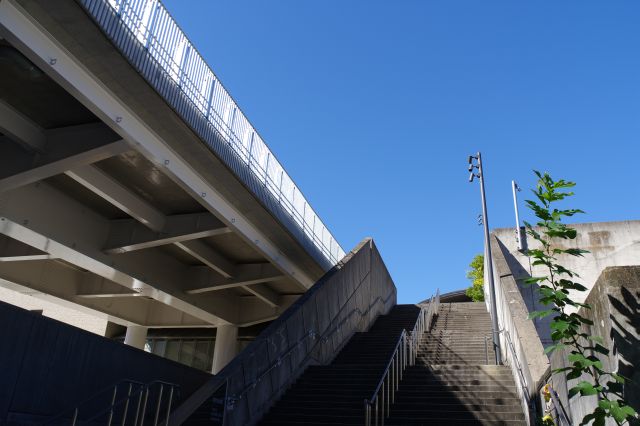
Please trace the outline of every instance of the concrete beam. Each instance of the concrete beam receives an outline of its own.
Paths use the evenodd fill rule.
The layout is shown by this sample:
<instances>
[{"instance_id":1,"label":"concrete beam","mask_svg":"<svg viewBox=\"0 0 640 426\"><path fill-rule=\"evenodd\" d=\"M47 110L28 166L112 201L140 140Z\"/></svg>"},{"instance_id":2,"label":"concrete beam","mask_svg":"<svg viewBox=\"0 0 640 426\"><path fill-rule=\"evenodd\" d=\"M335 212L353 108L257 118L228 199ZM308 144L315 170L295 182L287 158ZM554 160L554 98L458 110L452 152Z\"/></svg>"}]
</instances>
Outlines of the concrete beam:
<instances>
[{"instance_id":1,"label":"concrete beam","mask_svg":"<svg viewBox=\"0 0 640 426\"><path fill-rule=\"evenodd\" d=\"M83 166L66 172L67 175L85 187L128 214L154 230L158 231L164 228L165 222L165 216L140 197L134 194L126 187L96 167L92 166Z\"/></svg>"},{"instance_id":2,"label":"concrete beam","mask_svg":"<svg viewBox=\"0 0 640 426\"><path fill-rule=\"evenodd\" d=\"M49 254L13 239L3 237L5 238L0 238L0 262L14 262L34 260L45 260L53 258Z\"/></svg>"},{"instance_id":3,"label":"concrete beam","mask_svg":"<svg viewBox=\"0 0 640 426\"><path fill-rule=\"evenodd\" d=\"M191 267L183 264L172 256L162 251L138 251L120 255L110 255L102 252L109 230L109 221L49 184L43 182L37 185L33 184L0 194L0 233L41 250L128 289L166 304L213 325L237 322L237 301L228 295L218 294L214 297L193 296L184 293L185 284L191 281ZM73 294L116 293L123 290L119 287L114 288L87 287ZM110 300L106 298L98 299L77 298L78 304L89 301ZM121 298L119 304L135 298Z\"/></svg>"},{"instance_id":4,"label":"concrete beam","mask_svg":"<svg viewBox=\"0 0 640 426\"><path fill-rule=\"evenodd\" d=\"M231 278L234 274L237 266L223 256L218 253L207 245L200 241L183 241L175 244L179 247L221 275L226 278Z\"/></svg>"},{"instance_id":5,"label":"concrete beam","mask_svg":"<svg viewBox=\"0 0 640 426\"><path fill-rule=\"evenodd\" d=\"M0 191L5 191L22 186L60 174L75 167L91 164L131 150L130 146L104 124L99 123L74 126L50 130L38 130L44 141L43 147L37 152L22 149L8 141L0 142ZM15 143L22 141L13 139Z\"/></svg>"},{"instance_id":6,"label":"concrete beam","mask_svg":"<svg viewBox=\"0 0 640 426\"><path fill-rule=\"evenodd\" d=\"M154 164L164 168L166 174L196 198L209 210L231 227L270 261L274 263L304 289L311 287L316 280L289 258L283 255L276 244L269 239L251 220L239 211L205 179L195 171L188 162L173 151L167 142L157 135L135 112L128 108L125 102L114 95L96 76L92 74L73 56L56 42L19 6L12 2L2 1L0 5L0 30L6 39L53 79L128 141L135 144L135 148Z\"/></svg>"},{"instance_id":7,"label":"concrete beam","mask_svg":"<svg viewBox=\"0 0 640 426\"><path fill-rule=\"evenodd\" d=\"M255 264L239 265L235 271L234 277L227 279L209 274L207 274L205 270L204 277L201 268L197 267L193 268L195 273L201 277L196 281L207 282L207 285L185 290L189 294L197 294L227 289L229 288L240 287L269 282L284 278L283 274L269 263Z\"/></svg>"},{"instance_id":8,"label":"concrete beam","mask_svg":"<svg viewBox=\"0 0 640 426\"><path fill-rule=\"evenodd\" d=\"M210 213L174 215L165 217L165 226L161 232L155 232L142 225L137 221L128 219L112 221L109 236L104 251L111 254L122 253L187 241L233 232Z\"/></svg>"},{"instance_id":9,"label":"concrete beam","mask_svg":"<svg viewBox=\"0 0 640 426\"><path fill-rule=\"evenodd\" d=\"M255 285L243 286L243 288L257 297L272 307L279 307L279 295L275 292L263 284L261 285Z\"/></svg>"},{"instance_id":10,"label":"concrete beam","mask_svg":"<svg viewBox=\"0 0 640 426\"><path fill-rule=\"evenodd\" d=\"M44 151L46 140L40 128L5 102L0 101L0 132L30 149L40 152Z\"/></svg>"}]
</instances>

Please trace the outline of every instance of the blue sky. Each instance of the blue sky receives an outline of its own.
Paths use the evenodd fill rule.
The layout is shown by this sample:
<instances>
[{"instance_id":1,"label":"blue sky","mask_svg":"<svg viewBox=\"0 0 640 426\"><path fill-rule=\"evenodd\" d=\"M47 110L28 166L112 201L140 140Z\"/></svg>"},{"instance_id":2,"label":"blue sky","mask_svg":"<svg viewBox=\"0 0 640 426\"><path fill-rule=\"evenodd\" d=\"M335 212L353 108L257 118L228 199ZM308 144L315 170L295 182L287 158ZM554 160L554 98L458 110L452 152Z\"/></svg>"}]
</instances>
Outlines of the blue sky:
<instances>
[{"instance_id":1,"label":"blue sky","mask_svg":"<svg viewBox=\"0 0 640 426\"><path fill-rule=\"evenodd\" d=\"M467 155L482 150L488 194L490 227L513 227L514 219L510 183L513 178L525 189L535 184L531 169L547 170L553 175L578 182L572 205L588 211L579 221L640 220L640 1L452 1L403 0L399 1L201 0L167 0L163 1L347 251L365 236L373 236L397 285L400 303L413 303L428 297L438 287L444 292L469 286L464 274L473 255L482 251L483 233L476 220L481 208L478 184L468 184ZM521 211L522 218L532 220L529 212Z\"/></svg>"}]
</instances>

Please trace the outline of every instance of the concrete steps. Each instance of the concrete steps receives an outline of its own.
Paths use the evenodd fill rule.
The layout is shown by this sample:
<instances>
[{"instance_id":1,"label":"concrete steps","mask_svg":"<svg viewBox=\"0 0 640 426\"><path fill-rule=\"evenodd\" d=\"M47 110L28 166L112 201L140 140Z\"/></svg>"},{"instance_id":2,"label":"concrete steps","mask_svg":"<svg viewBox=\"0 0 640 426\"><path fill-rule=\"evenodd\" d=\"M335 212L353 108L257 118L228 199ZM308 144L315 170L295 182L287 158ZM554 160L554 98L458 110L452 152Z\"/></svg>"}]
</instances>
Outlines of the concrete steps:
<instances>
[{"instance_id":1,"label":"concrete steps","mask_svg":"<svg viewBox=\"0 0 640 426\"><path fill-rule=\"evenodd\" d=\"M403 329L408 331L413 329L420 309L414 305L398 305L392 309L388 315L379 317L367 333L356 333L330 365L309 367L305 372L271 409L259 424L265 425L362 425L364 421L363 400L371 396L392 353Z\"/></svg>"},{"instance_id":2,"label":"concrete steps","mask_svg":"<svg viewBox=\"0 0 640 426\"><path fill-rule=\"evenodd\" d=\"M491 336L491 324L484 304L462 303L458 304L443 304L433 328L424 335L419 347L415 366L407 367L389 417L385 421L386 425L404 426L415 425L525 425L525 419L511 371L508 367L492 365L494 354L489 344L486 362L484 336ZM391 354L402 328L411 329L416 320L417 308L412 305L395 307L389 315L379 318L368 333L356 333L330 366L311 366L282 397L259 424L273 426L287 426L362 425L364 421L363 410L363 399L370 397Z\"/></svg>"},{"instance_id":3,"label":"concrete steps","mask_svg":"<svg viewBox=\"0 0 640 426\"><path fill-rule=\"evenodd\" d=\"M442 304L436 322L431 330L424 335L418 350L416 365L408 368L390 411L390 417L384 421L387 425L526 425L511 370L506 366L489 365L495 360L490 341L486 347L484 336L491 336L491 321L483 304L461 303L457 304Z\"/></svg>"}]
</instances>

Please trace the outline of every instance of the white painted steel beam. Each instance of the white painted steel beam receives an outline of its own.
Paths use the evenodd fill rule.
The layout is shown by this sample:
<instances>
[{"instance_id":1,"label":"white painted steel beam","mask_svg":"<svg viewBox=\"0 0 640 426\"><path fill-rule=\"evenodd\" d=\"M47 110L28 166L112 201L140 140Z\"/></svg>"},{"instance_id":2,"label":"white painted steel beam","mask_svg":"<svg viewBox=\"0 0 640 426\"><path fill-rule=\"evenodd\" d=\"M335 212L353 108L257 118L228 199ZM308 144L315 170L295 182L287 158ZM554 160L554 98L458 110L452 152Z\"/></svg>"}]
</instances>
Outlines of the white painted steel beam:
<instances>
[{"instance_id":1,"label":"white painted steel beam","mask_svg":"<svg viewBox=\"0 0 640 426\"><path fill-rule=\"evenodd\" d=\"M138 221L126 219L112 221L109 236L104 251L108 253L123 253L165 245L220 235L232 232L230 228L209 213L172 215L165 217L165 225L161 232L155 232L142 225Z\"/></svg>"},{"instance_id":2,"label":"white painted steel beam","mask_svg":"<svg viewBox=\"0 0 640 426\"><path fill-rule=\"evenodd\" d=\"M45 72L124 138L135 144L136 149L157 165L164 168L165 173L202 203L207 208L232 228L270 261L277 265L284 272L305 289L311 287L314 281L308 274L280 252L277 246L272 242L209 183L191 168L189 163L174 153L166 142L156 134L122 101L114 95L94 76L53 39L18 5L10 0L3 0L0 4L0 33Z\"/></svg>"}]
</instances>

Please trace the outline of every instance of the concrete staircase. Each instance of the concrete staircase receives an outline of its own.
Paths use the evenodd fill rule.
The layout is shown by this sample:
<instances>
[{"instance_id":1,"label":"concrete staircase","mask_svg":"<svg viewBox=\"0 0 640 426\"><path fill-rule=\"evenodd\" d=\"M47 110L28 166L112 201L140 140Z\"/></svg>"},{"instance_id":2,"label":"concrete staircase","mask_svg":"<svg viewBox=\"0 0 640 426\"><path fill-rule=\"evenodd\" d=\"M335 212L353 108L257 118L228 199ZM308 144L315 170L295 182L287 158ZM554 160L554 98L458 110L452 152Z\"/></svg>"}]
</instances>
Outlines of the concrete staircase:
<instances>
[{"instance_id":1,"label":"concrete staircase","mask_svg":"<svg viewBox=\"0 0 640 426\"><path fill-rule=\"evenodd\" d=\"M520 402L517 396L515 383L510 369L506 366L488 365L496 363L490 340L485 354L485 337L491 334L490 317L483 303L453 303L441 305L435 325L430 332L425 333L417 355L416 365L407 368L389 416L384 425L526 425Z\"/></svg>"},{"instance_id":2,"label":"concrete staircase","mask_svg":"<svg viewBox=\"0 0 640 426\"><path fill-rule=\"evenodd\" d=\"M267 414L259 424L264 425L303 425L307 426L318 425L362 425L364 421L363 400L371 396L392 353L403 328L409 332L414 326L420 309L414 305L396 305L388 315L380 316L368 332L355 334L330 365L309 367L304 373Z\"/></svg>"}]
</instances>

